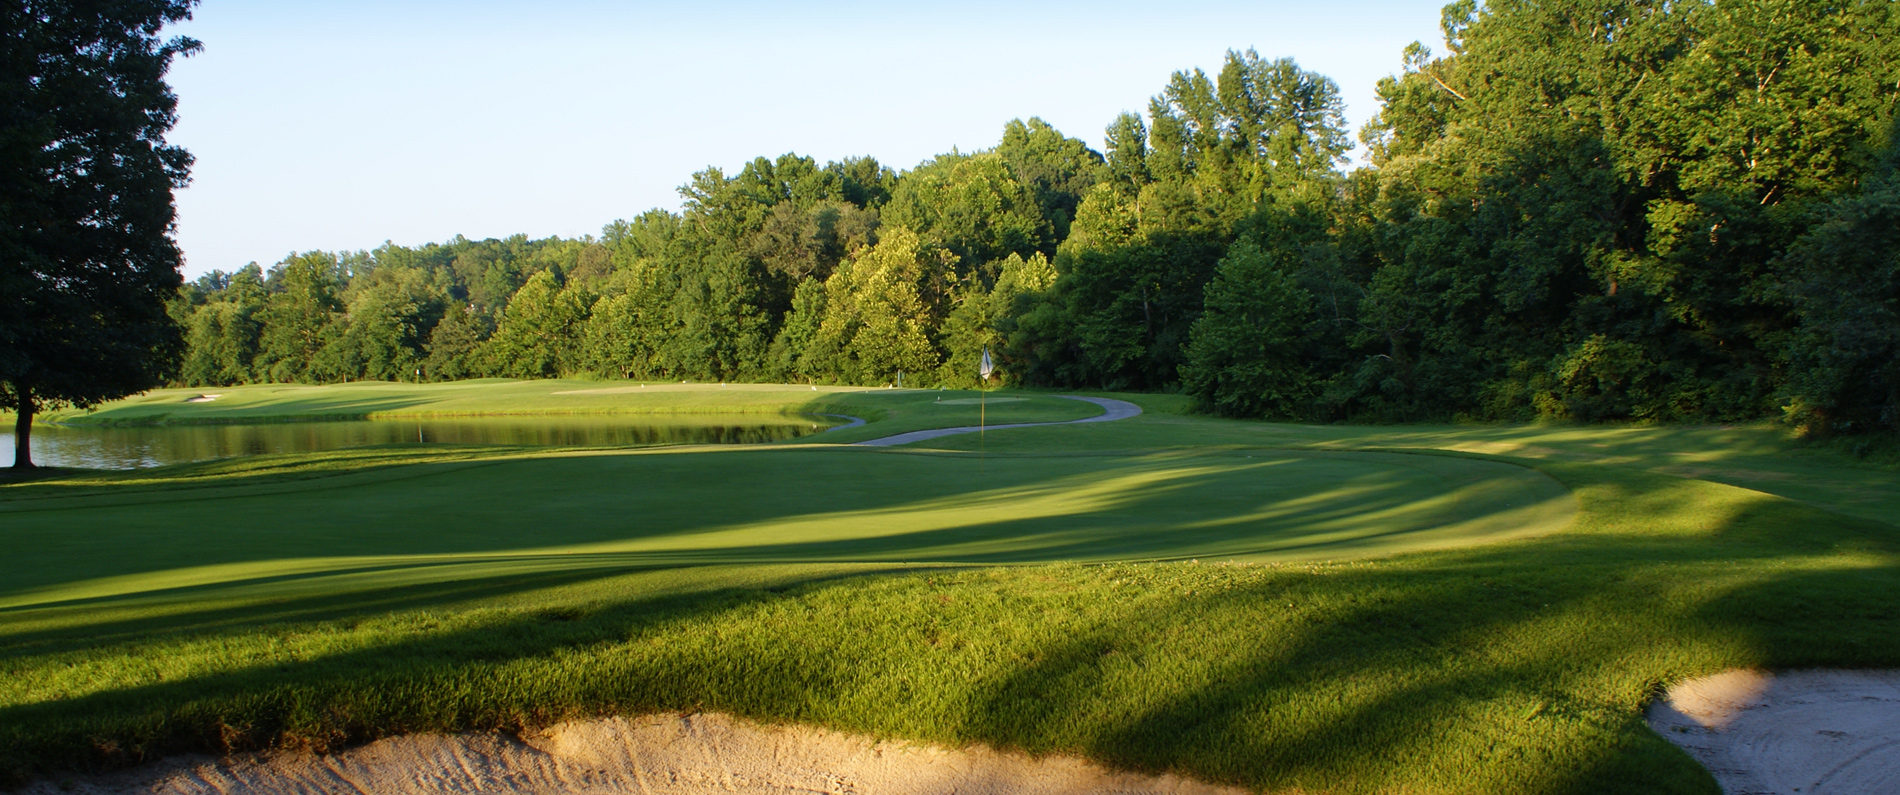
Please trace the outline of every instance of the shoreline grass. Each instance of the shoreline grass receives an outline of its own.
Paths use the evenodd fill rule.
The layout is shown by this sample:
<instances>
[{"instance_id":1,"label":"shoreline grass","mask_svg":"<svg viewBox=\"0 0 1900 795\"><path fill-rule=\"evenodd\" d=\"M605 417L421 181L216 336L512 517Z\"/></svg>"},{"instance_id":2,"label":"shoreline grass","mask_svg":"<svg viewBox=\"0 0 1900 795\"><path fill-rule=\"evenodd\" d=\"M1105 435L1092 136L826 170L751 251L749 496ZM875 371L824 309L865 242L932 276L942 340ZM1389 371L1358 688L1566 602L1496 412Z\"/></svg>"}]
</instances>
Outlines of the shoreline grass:
<instances>
[{"instance_id":1,"label":"shoreline grass","mask_svg":"<svg viewBox=\"0 0 1900 795\"><path fill-rule=\"evenodd\" d=\"M345 745L405 732L527 728L567 717L703 709L920 741L1080 754L1120 768L1176 773L1273 792L1716 792L1708 774L1644 725L1640 709L1669 683L1734 667L1900 667L1900 527L1871 514L1893 497L1894 473L1720 429L1276 426L1151 411L1131 420L932 440L929 450L871 450L796 443L748 449L565 450L380 448L217 462L132 473L78 473L0 487L0 531L17 549L0 573L0 767L13 777L131 762L163 753ZM955 418L890 395L891 423L918 424ZM1511 511L1569 500L1569 509L1530 520ZM1755 479L1798 498L1718 481Z\"/></svg>"}]
</instances>

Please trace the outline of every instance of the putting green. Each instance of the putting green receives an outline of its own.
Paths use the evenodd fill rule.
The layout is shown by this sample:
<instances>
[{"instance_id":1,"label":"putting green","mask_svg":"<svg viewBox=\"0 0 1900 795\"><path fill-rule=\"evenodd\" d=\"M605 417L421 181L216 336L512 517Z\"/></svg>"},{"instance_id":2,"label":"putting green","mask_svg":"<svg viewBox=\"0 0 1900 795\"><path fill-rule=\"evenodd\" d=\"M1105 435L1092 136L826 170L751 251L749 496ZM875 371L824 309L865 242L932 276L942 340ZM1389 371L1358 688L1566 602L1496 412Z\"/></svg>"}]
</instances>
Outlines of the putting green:
<instances>
[{"instance_id":1,"label":"putting green","mask_svg":"<svg viewBox=\"0 0 1900 795\"><path fill-rule=\"evenodd\" d=\"M766 450L681 449L417 465L364 476L116 500L111 505L84 498L15 502L5 516L16 551L4 562L0 608L102 598L175 595L195 600L206 586L303 593L554 571L717 564L838 563L981 564L1191 558L1246 560L1338 559L1490 542L1559 530L1577 510L1569 491L1538 471L1486 460L1384 453L1291 452L1113 457L1091 455L991 456L793 448Z\"/></svg>"}]
</instances>

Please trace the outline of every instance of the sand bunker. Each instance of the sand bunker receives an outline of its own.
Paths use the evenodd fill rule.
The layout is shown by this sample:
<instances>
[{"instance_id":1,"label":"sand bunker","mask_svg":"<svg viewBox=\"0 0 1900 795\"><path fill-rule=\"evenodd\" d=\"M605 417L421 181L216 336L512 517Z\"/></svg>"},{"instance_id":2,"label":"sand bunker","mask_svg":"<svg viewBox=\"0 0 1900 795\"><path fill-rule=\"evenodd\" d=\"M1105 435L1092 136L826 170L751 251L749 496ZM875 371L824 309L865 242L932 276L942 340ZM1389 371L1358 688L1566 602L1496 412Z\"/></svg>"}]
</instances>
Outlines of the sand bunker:
<instances>
[{"instance_id":1,"label":"sand bunker","mask_svg":"<svg viewBox=\"0 0 1900 795\"><path fill-rule=\"evenodd\" d=\"M34 795L61 793L198 793L275 795L295 793L375 793L383 795L454 793L612 794L621 793L879 793L883 795L958 793L962 795L1122 793L1188 794L1242 793L1171 776L1155 777L1111 772L1078 759L1057 757L1037 759L983 749L955 751L865 738L803 727L765 728L720 715L666 715L564 723L520 738L502 734L422 735L389 739L333 755L282 754L219 760L202 757L177 759L122 773L37 783L25 791Z\"/></svg>"},{"instance_id":2,"label":"sand bunker","mask_svg":"<svg viewBox=\"0 0 1900 795\"><path fill-rule=\"evenodd\" d=\"M222 394L202 394L186 399L182 402L189 403L202 403L211 402L222 397Z\"/></svg>"},{"instance_id":3,"label":"sand bunker","mask_svg":"<svg viewBox=\"0 0 1900 795\"><path fill-rule=\"evenodd\" d=\"M1729 795L1865 793L1900 793L1900 671L1811 671L1770 674L1754 671L1732 671L1675 685L1649 712L1649 725L1703 763Z\"/></svg>"}]
</instances>

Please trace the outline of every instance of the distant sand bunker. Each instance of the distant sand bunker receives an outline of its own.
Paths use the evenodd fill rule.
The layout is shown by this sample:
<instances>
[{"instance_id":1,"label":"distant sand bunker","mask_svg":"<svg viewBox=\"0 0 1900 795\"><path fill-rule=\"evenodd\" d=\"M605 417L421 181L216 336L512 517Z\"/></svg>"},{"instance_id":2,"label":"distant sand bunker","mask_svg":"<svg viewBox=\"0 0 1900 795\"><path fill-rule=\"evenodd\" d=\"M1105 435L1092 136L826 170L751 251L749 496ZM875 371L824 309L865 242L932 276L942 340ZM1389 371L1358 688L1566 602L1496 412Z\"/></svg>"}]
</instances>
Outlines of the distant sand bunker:
<instances>
[{"instance_id":1,"label":"distant sand bunker","mask_svg":"<svg viewBox=\"0 0 1900 795\"><path fill-rule=\"evenodd\" d=\"M1807 671L1776 674L1737 670L1677 684L1648 712L1651 727L1690 753L1711 772L1726 793L1828 795L1835 793L1900 793L1900 671Z\"/></svg>"},{"instance_id":2,"label":"distant sand bunker","mask_svg":"<svg viewBox=\"0 0 1900 795\"><path fill-rule=\"evenodd\" d=\"M125 773L32 785L27 793L197 793L275 795L346 792L410 795L453 793L611 794L626 793L879 793L883 795L958 793L962 795L1124 793L1187 795L1242 793L1171 776L1154 777L1111 772L1078 759L1059 757L1037 759L983 749L957 751L890 742L801 727L764 728L720 715L664 715L563 723L521 738L501 734L421 735L389 739L333 755L281 754L221 760L200 757L172 760Z\"/></svg>"}]
</instances>

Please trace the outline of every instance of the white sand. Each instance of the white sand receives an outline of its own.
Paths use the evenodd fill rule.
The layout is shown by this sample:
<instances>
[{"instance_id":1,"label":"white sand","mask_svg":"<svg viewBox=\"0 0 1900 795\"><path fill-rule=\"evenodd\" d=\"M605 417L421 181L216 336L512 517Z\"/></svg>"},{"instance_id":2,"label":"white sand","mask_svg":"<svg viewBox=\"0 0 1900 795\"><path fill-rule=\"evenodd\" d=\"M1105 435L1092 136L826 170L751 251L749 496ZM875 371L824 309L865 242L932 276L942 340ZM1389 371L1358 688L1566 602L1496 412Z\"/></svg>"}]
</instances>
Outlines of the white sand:
<instances>
[{"instance_id":1,"label":"white sand","mask_svg":"<svg viewBox=\"0 0 1900 795\"><path fill-rule=\"evenodd\" d=\"M1650 725L1707 767L1728 795L1900 793L1900 671L1805 671L1776 674L1737 670L1677 684L1648 713Z\"/></svg>"},{"instance_id":2,"label":"white sand","mask_svg":"<svg viewBox=\"0 0 1900 795\"><path fill-rule=\"evenodd\" d=\"M195 793L281 795L296 793L373 793L383 795L454 793L612 794L627 793L807 793L905 795L952 793L963 795L1121 793L1167 795L1238 795L1243 790L1215 787L1171 776L1155 777L1111 772L1085 761L1062 757L1032 758L979 748L956 751L865 738L803 727L765 728L720 715L664 715L564 723L522 738L499 734L421 735L388 739L333 755L282 754L221 760L201 757L174 759L123 773L39 782L24 790L32 795L63 793Z\"/></svg>"}]
</instances>

